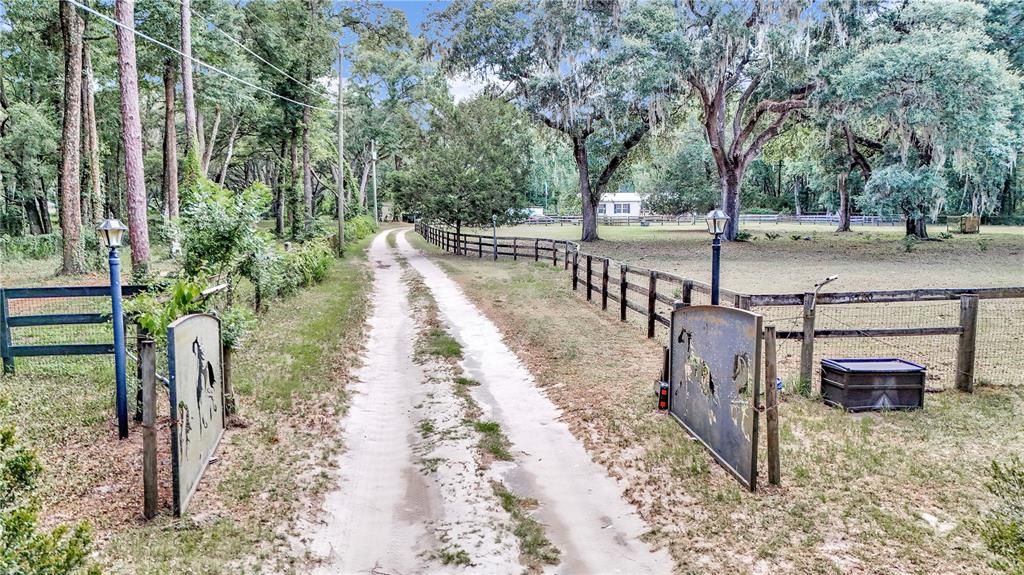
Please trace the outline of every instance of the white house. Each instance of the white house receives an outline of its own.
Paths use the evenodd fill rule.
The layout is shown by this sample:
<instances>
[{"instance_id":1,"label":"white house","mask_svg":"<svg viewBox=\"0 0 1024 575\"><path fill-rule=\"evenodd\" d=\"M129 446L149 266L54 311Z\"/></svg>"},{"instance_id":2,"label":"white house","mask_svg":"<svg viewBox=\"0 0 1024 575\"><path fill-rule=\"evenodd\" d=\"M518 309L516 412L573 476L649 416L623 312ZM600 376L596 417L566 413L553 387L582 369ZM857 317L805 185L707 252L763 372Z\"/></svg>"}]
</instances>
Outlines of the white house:
<instances>
[{"instance_id":1,"label":"white house","mask_svg":"<svg viewBox=\"0 0 1024 575\"><path fill-rule=\"evenodd\" d=\"M607 193L603 195L600 202L597 207L597 212L598 216L616 217L637 217L641 215L641 205L642 199L639 193L628 192L630 193Z\"/></svg>"}]
</instances>

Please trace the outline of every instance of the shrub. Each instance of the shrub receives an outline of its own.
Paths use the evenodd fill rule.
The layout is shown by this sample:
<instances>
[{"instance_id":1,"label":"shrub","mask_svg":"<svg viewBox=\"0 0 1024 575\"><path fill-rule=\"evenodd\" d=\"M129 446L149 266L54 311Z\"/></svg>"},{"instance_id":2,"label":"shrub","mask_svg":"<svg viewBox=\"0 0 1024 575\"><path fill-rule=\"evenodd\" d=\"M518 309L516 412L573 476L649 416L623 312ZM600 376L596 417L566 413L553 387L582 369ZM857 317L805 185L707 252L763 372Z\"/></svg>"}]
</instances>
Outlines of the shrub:
<instances>
[{"instance_id":1,"label":"shrub","mask_svg":"<svg viewBox=\"0 0 1024 575\"><path fill-rule=\"evenodd\" d=\"M754 239L752 232L742 230L737 232L736 237L736 241L743 242L748 242Z\"/></svg>"},{"instance_id":2,"label":"shrub","mask_svg":"<svg viewBox=\"0 0 1024 575\"><path fill-rule=\"evenodd\" d=\"M0 254L6 259L42 259L58 255L62 250L62 239L59 233L50 234L34 235L15 237L4 235L0 237Z\"/></svg>"},{"instance_id":3,"label":"shrub","mask_svg":"<svg viewBox=\"0 0 1024 575\"><path fill-rule=\"evenodd\" d=\"M984 517L981 527L981 536L989 550L998 557L991 566L1004 571L1019 575L1024 573L1024 462L1015 457L1005 464L992 462L991 479L987 486L989 491L996 497L998 504Z\"/></svg>"},{"instance_id":4,"label":"shrub","mask_svg":"<svg viewBox=\"0 0 1024 575\"><path fill-rule=\"evenodd\" d=\"M345 231L346 241L357 241L366 237L376 232L377 226L373 218L369 215L360 215L347 220L346 221Z\"/></svg>"},{"instance_id":5,"label":"shrub","mask_svg":"<svg viewBox=\"0 0 1024 575\"><path fill-rule=\"evenodd\" d=\"M99 574L99 570L88 565L91 539L87 526L83 524L74 527L60 526L47 533L38 531L38 506L32 497L38 479L42 472L42 468L34 452L16 445L14 429L8 426L0 429L0 572L24 575L58 575Z\"/></svg>"},{"instance_id":6,"label":"shrub","mask_svg":"<svg viewBox=\"0 0 1024 575\"><path fill-rule=\"evenodd\" d=\"M765 236L768 240L773 241L781 237L781 234L773 232L766 232Z\"/></svg>"}]
</instances>

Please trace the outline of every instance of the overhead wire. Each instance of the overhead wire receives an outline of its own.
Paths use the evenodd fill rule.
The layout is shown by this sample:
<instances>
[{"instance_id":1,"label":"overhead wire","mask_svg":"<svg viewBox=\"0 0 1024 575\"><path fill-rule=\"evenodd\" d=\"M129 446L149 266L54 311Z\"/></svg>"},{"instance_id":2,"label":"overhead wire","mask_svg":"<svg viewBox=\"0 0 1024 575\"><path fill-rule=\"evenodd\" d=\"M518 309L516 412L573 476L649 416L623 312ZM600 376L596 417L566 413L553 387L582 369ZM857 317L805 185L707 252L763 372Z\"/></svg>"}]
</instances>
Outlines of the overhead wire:
<instances>
[{"instance_id":1,"label":"overhead wire","mask_svg":"<svg viewBox=\"0 0 1024 575\"><path fill-rule=\"evenodd\" d=\"M177 48L137 30L133 26L129 27L106 15L76 0L66 0L71 4L83 10L92 14L109 23L126 30L141 38L175 53L199 65L235 81L271 96L296 105L310 109L324 111L329 113L336 114L337 110L330 108L312 105L293 99L236 76L217 67L207 63L193 56L187 56Z\"/></svg>"},{"instance_id":2,"label":"overhead wire","mask_svg":"<svg viewBox=\"0 0 1024 575\"><path fill-rule=\"evenodd\" d=\"M298 79L252 50L243 43L229 34L209 18L191 7L189 9L192 14L200 18L219 32L230 41L249 54L290 80L304 87L319 96L328 97L318 89ZM266 25L261 19L250 11L249 13L255 18ZM268 26L268 31L280 40L280 38ZM184 6L183 0L176 0L180 5Z\"/></svg>"}]
</instances>

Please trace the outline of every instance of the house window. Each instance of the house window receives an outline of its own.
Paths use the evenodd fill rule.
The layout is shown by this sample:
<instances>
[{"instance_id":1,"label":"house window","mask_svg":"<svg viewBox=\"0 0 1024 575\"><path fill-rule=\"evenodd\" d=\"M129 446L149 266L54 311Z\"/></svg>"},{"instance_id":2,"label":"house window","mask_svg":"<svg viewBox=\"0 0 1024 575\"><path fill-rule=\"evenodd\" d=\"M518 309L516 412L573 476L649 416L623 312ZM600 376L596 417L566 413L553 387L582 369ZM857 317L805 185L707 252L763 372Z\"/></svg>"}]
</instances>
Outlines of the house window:
<instances>
[{"instance_id":1,"label":"house window","mask_svg":"<svg viewBox=\"0 0 1024 575\"><path fill-rule=\"evenodd\" d=\"M615 203L614 206L614 214L630 214L630 205L626 203Z\"/></svg>"},{"instance_id":2,"label":"house window","mask_svg":"<svg viewBox=\"0 0 1024 575\"><path fill-rule=\"evenodd\" d=\"M597 214L602 215L606 214L606 204L599 204L598 208L597 209Z\"/></svg>"}]
</instances>

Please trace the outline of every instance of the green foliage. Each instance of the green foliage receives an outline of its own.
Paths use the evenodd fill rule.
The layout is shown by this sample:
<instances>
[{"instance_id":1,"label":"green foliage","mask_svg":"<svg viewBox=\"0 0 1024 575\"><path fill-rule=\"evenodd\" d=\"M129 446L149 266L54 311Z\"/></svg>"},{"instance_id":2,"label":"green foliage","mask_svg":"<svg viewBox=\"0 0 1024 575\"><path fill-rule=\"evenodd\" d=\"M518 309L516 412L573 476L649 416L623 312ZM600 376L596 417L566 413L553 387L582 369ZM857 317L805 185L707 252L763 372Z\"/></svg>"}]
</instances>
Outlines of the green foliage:
<instances>
[{"instance_id":1,"label":"green foliage","mask_svg":"<svg viewBox=\"0 0 1024 575\"><path fill-rule=\"evenodd\" d=\"M773 241L781 237L781 234L773 232L766 232L765 235L766 239Z\"/></svg>"},{"instance_id":2,"label":"green foliage","mask_svg":"<svg viewBox=\"0 0 1024 575\"><path fill-rule=\"evenodd\" d=\"M742 230L736 233L735 241L747 242L755 239L752 233L748 231Z\"/></svg>"},{"instance_id":3,"label":"green foliage","mask_svg":"<svg viewBox=\"0 0 1024 575\"><path fill-rule=\"evenodd\" d=\"M251 332L256 321L256 316L252 311L244 307L235 305L230 307L219 315L221 322L221 330L223 345L230 349L236 349L240 348L242 344Z\"/></svg>"},{"instance_id":4,"label":"green foliage","mask_svg":"<svg viewBox=\"0 0 1024 575\"><path fill-rule=\"evenodd\" d=\"M145 292L125 301L124 305L126 315L141 326L146 332L159 341L163 341L166 337L167 328L173 321L187 314L206 311L200 297L204 288L203 284L187 279L178 279L163 292Z\"/></svg>"},{"instance_id":5,"label":"green foliage","mask_svg":"<svg viewBox=\"0 0 1024 575\"><path fill-rule=\"evenodd\" d=\"M491 224L493 217L497 217L499 225L522 220L528 171L529 144L526 139L527 123L510 105L494 99L483 97L443 110L435 110L431 116L431 129L424 143L401 171L395 173L392 178L398 206L429 221L454 225L482 226Z\"/></svg>"},{"instance_id":6,"label":"green foliage","mask_svg":"<svg viewBox=\"0 0 1024 575\"><path fill-rule=\"evenodd\" d=\"M997 500L996 506L986 514L980 528L981 535L988 549L998 557L993 563L993 567L1014 575L1024 575L1024 462L1015 457L1005 464L993 461L991 471L991 479L987 486L989 491Z\"/></svg>"},{"instance_id":7,"label":"green foliage","mask_svg":"<svg viewBox=\"0 0 1024 575\"><path fill-rule=\"evenodd\" d=\"M359 215L346 220L345 233L347 242L357 241L375 233L378 228L372 216L368 215Z\"/></svg>"},{"instance_id":8,"label":"green foliage","mask_svg":"<svg viewBox=\"0 0 1024 575\"><path fill-rule=\"evenodd\" d=\"M99 574L99 569L89 566L88 558L92 539L86 525L81 524L74 527L60 526L47 533L39 531L38 518L38 506L31 496L43 471L34 452L16 444L14 428L7 426L0 429L0 573L16 575L68 575Z\"/></svg>"},{"instance_id":9,"label":"green foliage","mask_svg":"<svg viewBox=\"0 0 1024 575\"><path fill-rule=\"evenodd\" d=\"M14 260L19 259L42 259L58 255L62 249L62 243L60 233L14 237L0 234L0 256Z\"/></svg>"},{"instance_id":10,"label":"green foliage","mask_svg":"<svg viewBox=\"0 0 1024 575\"><path fill-rule=\"evenodd\" d=\"M905 253L912 253L914 252L919 241L919 239L912 235L907 235L899 241Z\"/></svg>"}]
</instances>

